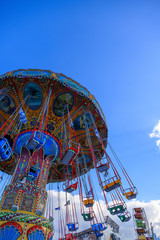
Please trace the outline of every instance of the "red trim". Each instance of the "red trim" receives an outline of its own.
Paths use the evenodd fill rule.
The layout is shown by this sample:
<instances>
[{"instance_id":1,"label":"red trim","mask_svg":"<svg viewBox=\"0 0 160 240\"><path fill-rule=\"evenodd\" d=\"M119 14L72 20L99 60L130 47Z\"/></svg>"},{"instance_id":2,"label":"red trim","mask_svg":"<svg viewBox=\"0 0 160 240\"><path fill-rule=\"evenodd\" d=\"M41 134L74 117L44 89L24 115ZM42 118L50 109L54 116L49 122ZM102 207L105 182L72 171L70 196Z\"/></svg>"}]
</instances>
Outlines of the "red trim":
<instances>
[{"instance_id":1,"label":"red trim","mask_svg":"<svg viewBox=\"0 0 160 240\"><path fill-rule=\"evenodd\" d=\"M43 233L44 235L45 233L44 229L40 226L34 226L30 228L29 228L27 232L27 238L30 233L35 231L36 230L41 230Z\"/></svg>"},{"instance_id":2,"label":"red trim","mask_svg":"<svg viewBox=\"0 0 160 240\"><path fill-rule=\"evenodd\" d=\"M49 232L47 239L47 240L51 239L49 238L55 234L53 232Z\"/></svg>"},{"instance_id":3,"label":"red trim","mask_svg":"<svg viewBox=\"0 0 160 240\"><path fill-rule=\"evenodd\" d=\"M20 235L21 235L23 231L21 225L20 225L16 222L5 222L7 223L3 223L1 226L0 224L0 228L5 228L7 226L13 226L19 230L20 231Z\"/></svg>"}]
</instances>

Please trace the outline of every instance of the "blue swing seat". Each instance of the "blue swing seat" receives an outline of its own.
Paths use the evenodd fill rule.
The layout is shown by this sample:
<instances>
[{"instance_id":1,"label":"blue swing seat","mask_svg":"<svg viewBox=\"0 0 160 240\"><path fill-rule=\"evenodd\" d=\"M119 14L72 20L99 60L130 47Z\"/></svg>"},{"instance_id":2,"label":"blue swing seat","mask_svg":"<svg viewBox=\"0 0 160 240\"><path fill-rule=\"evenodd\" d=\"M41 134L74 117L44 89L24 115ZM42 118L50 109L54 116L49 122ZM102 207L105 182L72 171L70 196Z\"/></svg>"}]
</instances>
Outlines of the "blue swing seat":
<instances>
[{"instance_id":1,"label":"blue swing seat","mask_svg":"<svg viewBox=\"0 0 160 240\"><path fill-rule=\"evenodd\" d=\"M36 167L37 166L32 166L30 169L29 174L28 172L27 180L32 181L34 181L38 176L40 171L41 170Z\"/></svg>"},{"instance_id":2,"label":"blue swing seat","mask_svg":"<svg viewBox=\"0 0 160 240\"><path fill-rule=\"evenodd\" d=\"M46 142L47 141L47 137L45 133L39 131L35 131L32 138L28 140L30 141L27 142L27 147L30 149L37 150L41 148Z\"/></svg>"},{"instance_id":3,"label":"blue swing seat","mask_svg":"<svg viewBox=\"0 0 160 240\"><path fill-rule=\"evenodd\" d=\"M103 236L103 234L100 230L99 225L99 223L91 225L93 230L97 237Z\"/></svg>"},{"instance_id":4,"label":"blue swing seat","mask_svg":"<svg viewBox=\"0 0 160 240\"><path fill-rule=\"evenodd\" d=\"M99 231L95 230L97 231L94 231L97 237L99 237L103 236L103 233Z\"/></svg>"},{"instance_id":5,"label":"blue swing seat","mask_svg":"<svg viewBox=\"0 0 160 240\"><path fill-rule=\"evenodd\" d=\"M99 228L102 232L103 231L107 229L107 227L103 225L105 224L100 223L98 223Z\"/></svg>"},{"instance_id":6,"label":"blue swing seat","mask_svg":"<svg viewBox=\"0 0 160 240\"><path fill-rule=\"evenodd\" d=\"M104 227L102 223L96 223L98 224L93 224L92 227L93 230L102 231L106 230L107 228L108 227Z\"/></svg>"},{"instance_id":7,"label":"blue swing seat","mask_svg":"<svg viewBox=\"0 0 160 240\"><path fill-rule=\"evenodd\" d=\"M6 161L11 159L12 157L12 153L13 155L12 149L7 139L2 137L0 137L0 160L2 161Z\"/></svg>"},{"instance_id":8,"label":"blue swing seat","mask_svg":"<svg viewBox=\"0 0 160 240\"><path fill-rule=\"evenodd\" d=\"M103 172L107 172L107 171L109 168L109 164L107 163L103 164L99 164L101 165L97 166L97 170L102 173Z\"/></svg>"},{"instance_id":9,"label":"blue swing seat","mask_svg":"<svg viewBox=\"0 0 160 240\"><path fill-rule=\"evenodd\" d=\"M78 228L78 223L68 223L67 226L68 226L68 230L71 231L76 231L79 227Z\"/></svg>"}]
</instances>

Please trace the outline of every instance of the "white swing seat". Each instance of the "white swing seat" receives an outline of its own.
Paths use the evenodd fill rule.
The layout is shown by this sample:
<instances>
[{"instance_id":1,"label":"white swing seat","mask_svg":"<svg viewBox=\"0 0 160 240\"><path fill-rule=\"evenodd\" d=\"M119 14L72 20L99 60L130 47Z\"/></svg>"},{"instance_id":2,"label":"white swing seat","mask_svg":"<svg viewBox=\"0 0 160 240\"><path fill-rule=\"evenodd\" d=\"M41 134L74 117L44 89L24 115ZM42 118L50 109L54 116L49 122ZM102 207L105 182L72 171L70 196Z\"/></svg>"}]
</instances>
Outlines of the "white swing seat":
<instances>
[{"instance_id":1,"label":"white swing seat","mask_svg":"<svg viewBox=\"0 0 160 240\"><path fill-rule=\"evenodd\" d=\"M71 141L70 140L69 147L65 153L62 160L61 159L61 163L65 165L72 164L72 163L75 159L78 154L80 149L80 145Z\"/></svg>"}]
</instances>

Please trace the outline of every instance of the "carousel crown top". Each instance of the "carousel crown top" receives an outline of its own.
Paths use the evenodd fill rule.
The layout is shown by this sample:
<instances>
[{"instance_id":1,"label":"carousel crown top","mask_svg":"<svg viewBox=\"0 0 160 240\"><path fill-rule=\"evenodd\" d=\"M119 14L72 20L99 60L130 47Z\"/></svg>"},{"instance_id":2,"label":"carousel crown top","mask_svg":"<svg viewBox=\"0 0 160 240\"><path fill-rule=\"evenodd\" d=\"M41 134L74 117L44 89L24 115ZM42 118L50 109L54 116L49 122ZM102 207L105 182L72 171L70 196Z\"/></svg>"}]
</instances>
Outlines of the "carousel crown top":
<instances>
[{"instance_id":1,"label":"carousel crown top","mask_svg":"<svg viewBox=\"0 0 160 240\"><path fill-rule=\"evenodd\" d=\"M85 164L85 169L90 169L94 166L91 152L91 148L94 147L96 158L96 162L100 160L103 154L103 148L99 141L99 136L103 139L103 143L106 147L108 132L105 117L98 103L93 95L84 87L70 78L60 73L56 73L48 70L32 69L22 69L10 72L0 76L0 151L3 150L0 154L0 169L8 174L12 174L15 167L16 159L21 155L21 151L24 146L29 150L31 154L42 147L43 149L42 156L52 158L48 178L48 182L62 181L63 177L63 164L68 165L68 171L70 175L75 175L70 163L74 160L80 164L79 170L80 175ZM92 141L92 146L88 143ZM2 149L4 144L5 149Z\"/></svg>"}]
</instances>

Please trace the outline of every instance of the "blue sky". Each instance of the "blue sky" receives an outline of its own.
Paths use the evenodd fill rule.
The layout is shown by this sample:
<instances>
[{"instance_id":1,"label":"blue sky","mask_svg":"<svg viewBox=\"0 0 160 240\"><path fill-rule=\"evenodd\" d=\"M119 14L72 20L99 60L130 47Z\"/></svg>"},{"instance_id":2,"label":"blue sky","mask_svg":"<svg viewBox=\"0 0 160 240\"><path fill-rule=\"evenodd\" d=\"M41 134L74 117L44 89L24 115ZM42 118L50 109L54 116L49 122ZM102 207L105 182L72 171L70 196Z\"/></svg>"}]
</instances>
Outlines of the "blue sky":
<instances>
[{"instance_id":1,"label":"blue sky","mask_svg":"<svg viewBox=\"0 0 160 240\"><path fill-rule=\"evenodd\" d=\"M53 0L39 1L1 1L0 8L0 74L21 68L33 68L48 69L57 72L61 72L77 81L86 87L97 99L105 114L109 130L109 141L128 171L139 192L137 200L148 202L152 200L159 200L160 194L159 188L160 176L159 172L160 166L160 153L159 149L156 145L155 139L150 137L149 135L160 119L160 107L159 109L160 96L159 92L160 86L160 69L159 65L160 59L160 2L155 0L138 0L130 1L102 0L96 1L92 0L70 1Z\"/></svg>"}]
</instances>

